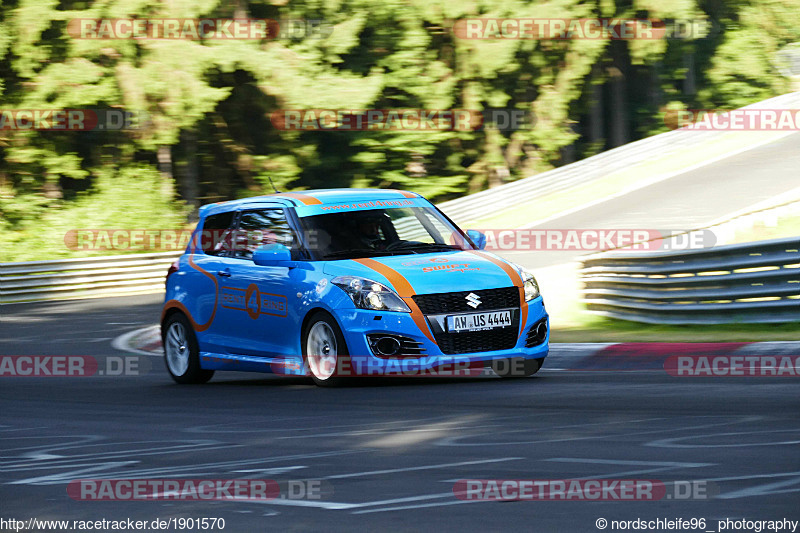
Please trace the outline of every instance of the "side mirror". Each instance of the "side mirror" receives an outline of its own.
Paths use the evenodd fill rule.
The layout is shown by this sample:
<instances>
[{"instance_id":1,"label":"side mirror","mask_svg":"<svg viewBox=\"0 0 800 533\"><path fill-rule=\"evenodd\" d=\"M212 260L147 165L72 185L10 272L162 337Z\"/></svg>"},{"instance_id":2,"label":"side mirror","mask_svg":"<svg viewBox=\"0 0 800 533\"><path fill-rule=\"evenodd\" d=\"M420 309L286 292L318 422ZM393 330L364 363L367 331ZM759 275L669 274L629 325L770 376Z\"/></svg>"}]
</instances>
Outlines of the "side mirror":
<instances>
[{"instance_id":1,"label":"side mirror","mask_svg":"<svg viewBox=\"0 0 800 533\"><path fill-rule=\"evenodd\" d=\"M253 254L253 260L256 265L263 266L275 266L293 268L297 265L291 259L291 252L285 245L274 243L258 247Z\"/></svg>"},{"instance_id":2,"label":"side mirror","mask_svg":"<svg viewBox=\"0 0 800 533\"><path fill-rule=\"evenodd\" d=\"M486 246L487 240L486 235L481 232L477 230L467 230L467 235L479 249L483 250Z\"/></svg>"}]
</instances>

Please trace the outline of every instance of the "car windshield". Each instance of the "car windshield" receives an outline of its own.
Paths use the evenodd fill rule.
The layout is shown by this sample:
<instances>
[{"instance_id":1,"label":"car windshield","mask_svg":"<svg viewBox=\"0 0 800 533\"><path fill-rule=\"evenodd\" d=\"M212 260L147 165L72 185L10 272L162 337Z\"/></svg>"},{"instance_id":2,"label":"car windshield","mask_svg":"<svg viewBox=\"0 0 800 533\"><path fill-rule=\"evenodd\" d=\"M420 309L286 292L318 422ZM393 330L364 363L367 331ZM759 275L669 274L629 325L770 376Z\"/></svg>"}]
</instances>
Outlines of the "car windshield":
<instances>
[{"instance_id":1,"label":"car windshield","mask_svg":"<svg viewBox=\"0 0 800 533\"><path fill-rule=\"evenodd\" d=\"M342 212L302 217L301 221L306 247L317 259L330 260L414 254L469 249L473 248L458 229L433 208L415 207L405 207Z\"/></svg>"}]
</instances>

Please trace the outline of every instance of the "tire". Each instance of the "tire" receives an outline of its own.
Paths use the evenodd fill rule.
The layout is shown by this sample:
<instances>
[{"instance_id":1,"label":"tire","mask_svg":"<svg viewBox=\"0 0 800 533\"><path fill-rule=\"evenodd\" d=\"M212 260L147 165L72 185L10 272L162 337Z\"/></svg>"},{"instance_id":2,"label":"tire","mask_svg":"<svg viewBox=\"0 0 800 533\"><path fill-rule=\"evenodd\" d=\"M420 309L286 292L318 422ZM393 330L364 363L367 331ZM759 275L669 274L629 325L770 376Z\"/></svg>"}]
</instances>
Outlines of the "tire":
<instances>
[{"instance_id":1,"label":"tire","mask_svg":"<svg viewBox=\"0 0 800 533\"><path fill-rule=\"evenodd\" d=\"M350 368L349 354L344 337L335 319L328 313L324 311L317 311L308 322L302 334L302 347L304 363L316 385L323 387L334 387L341 386L347 383L347 378L341 374Z\"/></svg>"},{"instance_id":2,"label":"tire","mask_svg":"<svg viewBox=\"0 0 800 533\"><path fill-rule=\"evenodd\" d=\"M492 362L492 369L500 378L509 378L528 377L538 372L542 365L543 359L533 359L511 358L509 359L498 360Z\"/></svg>"},{"instance_id":3,"label":"tire","mask_svg":"<svg viewBox=\"0 0 800 533\"><path fill-rule=\"evenodd\" d=\"M200 384L208 382L214 374L214 370L205 370L200 367L199 348L194 330L186 316L181 313L174 313L164 323L162 327L162 342L164 347L166 368L173 380L180 384Z\"/></svg>"}]
</instances>

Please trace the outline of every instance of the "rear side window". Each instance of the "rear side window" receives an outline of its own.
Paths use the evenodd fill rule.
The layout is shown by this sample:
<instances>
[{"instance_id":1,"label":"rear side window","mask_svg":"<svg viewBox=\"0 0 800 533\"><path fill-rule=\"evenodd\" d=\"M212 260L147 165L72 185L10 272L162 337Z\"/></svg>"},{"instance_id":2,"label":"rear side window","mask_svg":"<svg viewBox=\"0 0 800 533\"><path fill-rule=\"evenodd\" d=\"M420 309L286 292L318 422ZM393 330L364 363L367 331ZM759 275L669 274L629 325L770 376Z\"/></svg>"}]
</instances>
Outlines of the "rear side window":
<instances>
[{"instance_id":1,"label":"rear side window","mask_svg":"<svg viewBox=\"0 0 800 533\"><path fill-rule=\"evenodd\" d=\"M235 235L234 251L233 256L238 258L251 259L255 249L263 245L275 243L282 244L291 249L296 248L296 240L293 232L287 220L283 209L277 208L268 208L243 212L240 218L238 229Z\"/></svg>"},{"instance_id":2,"label":"rear side window","mask_svg":"<svg viewBox=\"0 0 800 533\"><path fill-rule=\"evenodd\" d=\"M228 256L232 248L233 241L232 232L233 223L236 211L230 211L206 217L204 221L201 236L201 244L202 248L206 254L218 256Z\"/></svg>"}]
</instances>

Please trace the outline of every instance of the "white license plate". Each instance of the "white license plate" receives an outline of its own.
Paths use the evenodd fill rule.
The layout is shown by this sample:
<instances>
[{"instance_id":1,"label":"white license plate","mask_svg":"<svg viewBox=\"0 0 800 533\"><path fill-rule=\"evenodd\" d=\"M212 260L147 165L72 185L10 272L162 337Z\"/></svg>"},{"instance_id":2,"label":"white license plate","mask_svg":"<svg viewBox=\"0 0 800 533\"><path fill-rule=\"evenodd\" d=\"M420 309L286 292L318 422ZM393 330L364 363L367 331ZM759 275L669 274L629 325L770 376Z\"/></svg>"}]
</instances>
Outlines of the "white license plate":
<instances>
[{"instance_id":1,"label":"white license plate","mask_svg":"<svg viewBox=\"0 0 800 533\"><path fill-rule=\"evenodd\" d=\"M494 312L488 312L460 315L446 316L448 332L454 332L484 330L511 326L511 311L496 311Z\"/></svg>"}]
</instances>

